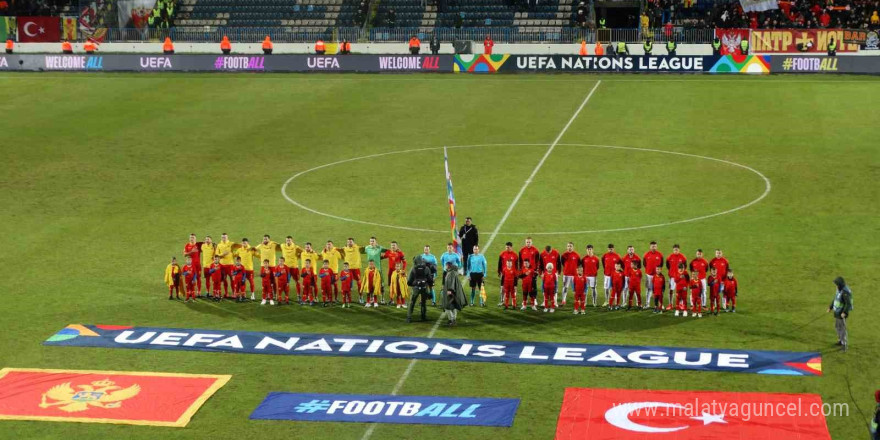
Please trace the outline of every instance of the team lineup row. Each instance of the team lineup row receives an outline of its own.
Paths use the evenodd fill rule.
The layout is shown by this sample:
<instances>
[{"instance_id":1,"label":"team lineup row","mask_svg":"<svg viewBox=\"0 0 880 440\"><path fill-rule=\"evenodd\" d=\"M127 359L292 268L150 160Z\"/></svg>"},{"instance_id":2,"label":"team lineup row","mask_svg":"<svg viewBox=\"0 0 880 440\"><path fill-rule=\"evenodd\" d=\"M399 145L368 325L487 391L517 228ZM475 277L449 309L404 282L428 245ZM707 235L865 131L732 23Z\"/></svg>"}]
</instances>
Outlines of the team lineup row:
<instances>
[{"instance_id":1,"label":"team lineup row","mask_svg":"<svg viewBox=\"0 0 880 440\"><path fill-rule=\"evenodd\" d=\"M371 237L369 246L359 246L350 237L344 247L336 248L331 240L318 252L308 242L300 248L289 235L281 245L265 235L258 245L252 247L246 238L234 244L224 232L217 244L208 236L200 242L193 233L184 247L185 265L181 268L174 257L166 269L165 280L169 288L169 299L180 298L180 290L185 291L185 302L200 296L204 279L205 296L217 301L231 298L237 301L246 301L246 286L250 288L250 299L254 300L254 257L261 262L259 273L262 280L262 304L290 304L290 283L293 283L299 304L340 304L344 307L352 307L352 291L358 292L358 301L367 308L387 303L403 308L410 293L406 273L407 261L397 242L392 241L388 249L379 245L375 237ZM594 307L598 306L597 279L601 268L603 277L604 307L618 311L626 301L628 308L654 308L654 313L662 313L664 293L668 286L669 298L665 311L675 309L676 316L686 316L689 307L692 316L701 317L705 308L716 316L720 310L735 312L738 284L728 261L718 248L712 261L706 261L701 250L697 249L695 258L689 262L676 243L667 258L657 250L656 242L650 242L650 250L640 257L630 245L623 256L617 254L612 243L600 258L589 244L583 257L574 250L574 244L569 242L562 254L548 245L540 252L528 237L518 253L513 250L513 244L508 242L498 258L497 273L500 279L500 307L516 308L518 292L522 297L519 309L538 310L537 289L539 277L543 296L542 309L549 313L566 304L569 291L573 294L575 314L584 314L589 293ZM487 261L476 245L462 257L451 242L438 262L444 271L452 269L467 277L471 290L471 305L486 304L484 280L488 273ZM438 261L428 245L418 257L436 273ZM362 275L362 254L367 258L366 272ZM643 282L647 296L643 305L641 294ZM431 285L431 300L436 304L436 293ZM388 271L383 271L382 260L388 260Z\"/></svg>"}]
</instances>

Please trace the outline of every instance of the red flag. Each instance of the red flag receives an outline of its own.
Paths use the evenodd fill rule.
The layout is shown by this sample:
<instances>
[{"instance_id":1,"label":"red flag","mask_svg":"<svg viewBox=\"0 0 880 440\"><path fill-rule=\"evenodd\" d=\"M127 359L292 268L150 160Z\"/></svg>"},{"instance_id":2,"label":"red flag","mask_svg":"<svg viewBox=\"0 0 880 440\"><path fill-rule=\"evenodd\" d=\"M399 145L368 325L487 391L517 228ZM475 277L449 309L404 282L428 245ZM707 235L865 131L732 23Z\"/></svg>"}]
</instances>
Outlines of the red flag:
<instances>
[{"instance_id":1,"label":"red flag","mask_svg":"<svg viewBox=\"0 0 880 440\"><path fill-rule=\"evenodd\" d=\"M217 375L197 375L169 373L23 369L7 368L0 371L0 419L87 422L183 427L206 400L229 380L231 376Z\"/></svg>"},{"instance_id":2,"label":"red flag","mask_svg":"<svg viewBox=\"0 0 880 440\"><path fill-rule=\"evenodd\" d=\"M60 17L17 17L18 31L18 41L23 43L28 42L59 42L61 34L61 24Z\"/></svg>"},{"instance_id":3,"label":"red flag","mask_svg":"<svg viewBox=\"0 0 880 440\"><path fill-rule=\"evenodd\" d=\"M723 439L771 439L830 440L820 395L811 394L742 393L703 391L662 391L611 389L567 388L565 393L556 433L556 440L643 440L653 438L666 438L678 440L698 439L702 440Z\"/></svg>"}]
</instances>

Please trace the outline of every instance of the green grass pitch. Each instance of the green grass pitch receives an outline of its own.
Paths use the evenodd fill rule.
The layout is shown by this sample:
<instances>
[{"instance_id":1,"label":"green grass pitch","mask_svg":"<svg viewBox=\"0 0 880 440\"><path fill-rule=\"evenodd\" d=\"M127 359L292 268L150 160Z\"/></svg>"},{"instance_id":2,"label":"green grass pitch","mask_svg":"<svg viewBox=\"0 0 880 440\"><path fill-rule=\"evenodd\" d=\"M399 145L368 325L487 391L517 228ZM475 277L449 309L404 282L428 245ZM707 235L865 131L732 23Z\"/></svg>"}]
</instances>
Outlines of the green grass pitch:
<instances>
[{"instance_id":1,"label":"green grass pitch","mask_svg":"<svg viewBox=\"0 0 880 440\"><path fill-rule=\"evenodd\" d=\"M0 177L0 234L3 238L0 367L95 369L232 374L232 380L203 406L186 429L67 423L1 422L0 438L258 438L361 439L368 426L363 424L250 421L247 417L269 391L390 394L410 361L45 347L40 343L68 323L319 333L426 336L440 313L429 309L429 322L406 324L402 310L314 309L200 302L191 306L166 300L162 272L172 254L179 257L188 234L258 238L264 233L317 243L354 237L362 244L373 234L385 245L397 239L409 257L429 243L439 256L449 236L441 146L460 146L449 151L460 220L472 216L485 243L533 169L598 80L603 82L559 141L497 235L487 257L492 268L505 241L520 247L526 233L534 233L536 245L575 243L577 247L634 244L641 254L654 239L666 255L679 242L690 259L696 248L723 248L740 281L739 313L697 320L589 309L587 316L571 316L571 305L553 315L498 310L498 277L489 276L490 307L464 310L458 328L440 328L434 337L812 351L823 352L824 377L782 377L724 373L418 361L400 393L523 399L512 428L378 425L371 438L552 439L565 387L590 387L819 393L825 402L849 404L850 416L827 418L833 439L866 438L865 418L873 411L872 391L880 385L876 286L880 211L879 80L861 77L571 76L239 75L11 74L0 76L4 170ZM847 278L855 295L848 354L835 351L833 319L825 313L837 274ZM355 220L441 231L423 232L368 225L315 214L289 203L280 188L292 175L326 164L385 152L421 150L366 158L307 172L289 183L286 196L314 210ZM769 179L773 189L760 202L731 213L691 222L673 222L731 210L763 195L765 180L745 168L694 156L706 156L754 168ZM554 233L668 225L607 232Z\"/></svg>"}]
</instances>

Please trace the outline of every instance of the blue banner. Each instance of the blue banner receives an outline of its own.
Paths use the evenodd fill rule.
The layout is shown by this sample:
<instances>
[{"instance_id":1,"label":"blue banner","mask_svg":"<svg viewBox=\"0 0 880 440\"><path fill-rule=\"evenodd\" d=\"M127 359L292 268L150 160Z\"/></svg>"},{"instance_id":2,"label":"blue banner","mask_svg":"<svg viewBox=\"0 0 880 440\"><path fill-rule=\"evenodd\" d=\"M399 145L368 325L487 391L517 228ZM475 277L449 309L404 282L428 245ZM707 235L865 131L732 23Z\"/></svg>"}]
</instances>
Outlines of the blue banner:
<instances>
[{"instance_id":1,"label":"blue banner","mask_svg":"<svg viewBox=\"0 0 880 440\"><path fill-rule=\"evenodd\" d=\"M421 396L351 395L271 392L250 416L250 419L337 422L455 425L507 427L512 425L520 400L514 399L470 398Z\"/></svg>"},{"instance_id":2,"label":"blue banner","mask_svg":"<svg viewBox=\"0 0 880 440\"><path fill-rule=\"evenodd\" d=\"M230 330L207 330L72 324L45 340L44 345L62 346L145 349L160 350L186 350L218 352L286 355L334 356L528 364L690 370L756 373L763 374L817 376L822 374L820 353L810 352L763 351L647 346L579 344L548 342L497 341L318 334L254 332Z\"/></svg>"}]
</instances>

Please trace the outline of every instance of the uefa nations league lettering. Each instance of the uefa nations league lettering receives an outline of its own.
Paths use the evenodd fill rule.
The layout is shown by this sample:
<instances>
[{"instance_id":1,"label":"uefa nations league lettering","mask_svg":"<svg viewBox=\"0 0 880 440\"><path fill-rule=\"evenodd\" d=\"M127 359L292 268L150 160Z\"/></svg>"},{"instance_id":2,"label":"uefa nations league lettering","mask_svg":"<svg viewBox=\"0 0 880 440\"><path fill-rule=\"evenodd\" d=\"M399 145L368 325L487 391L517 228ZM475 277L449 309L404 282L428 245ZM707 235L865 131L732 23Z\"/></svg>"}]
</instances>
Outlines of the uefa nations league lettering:
<instances>
[{"instance_id":1,"label":"uefa nations league lettering","mask_svg":"<svg viewBox=\"0 0 880 440\"><path fill-rule=\"evenodd\" d=\"M703 57L603 57L557 56L516 56L516 67L521 70L562 70L617 71L621 70L628 71L703 71Z\"/></svg>"}]
</instances>

